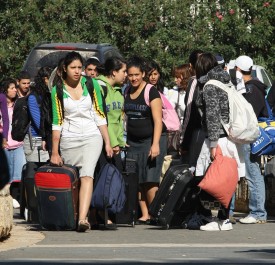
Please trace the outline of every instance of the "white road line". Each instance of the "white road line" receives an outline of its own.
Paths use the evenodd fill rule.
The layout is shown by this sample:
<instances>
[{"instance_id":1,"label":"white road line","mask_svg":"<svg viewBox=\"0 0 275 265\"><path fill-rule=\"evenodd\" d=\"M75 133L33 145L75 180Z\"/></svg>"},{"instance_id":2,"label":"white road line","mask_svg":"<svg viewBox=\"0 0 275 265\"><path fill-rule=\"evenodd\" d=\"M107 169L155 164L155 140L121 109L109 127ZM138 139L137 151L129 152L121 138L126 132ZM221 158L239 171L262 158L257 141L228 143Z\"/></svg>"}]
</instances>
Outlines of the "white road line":
<instances>
[{"instance_id":1,"label":"white road line","mask_svg":"<svg viewBox=\"0 0 275 265\"><path fill-rule=\"evenodd\" d=\"M275 244L243 243L218 244L172 244L174 243L169 244L149 243L134 244L128 243L130 244L55 244L43 245L41 244L28 246L31 248L135 248L139 247L150 248L258 248L264 248L268 247L271 248L275 248Z\"/></svg>"}]
</instances>

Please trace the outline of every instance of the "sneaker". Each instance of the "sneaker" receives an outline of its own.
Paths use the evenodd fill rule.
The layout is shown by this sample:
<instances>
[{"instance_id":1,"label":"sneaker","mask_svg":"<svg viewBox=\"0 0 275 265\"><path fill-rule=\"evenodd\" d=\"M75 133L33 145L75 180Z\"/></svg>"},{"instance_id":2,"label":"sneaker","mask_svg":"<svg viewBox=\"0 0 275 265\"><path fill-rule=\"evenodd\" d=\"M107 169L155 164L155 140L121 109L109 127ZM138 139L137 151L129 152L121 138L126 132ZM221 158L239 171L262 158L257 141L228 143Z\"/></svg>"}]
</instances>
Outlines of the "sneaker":
<instances>
[{"instance_id":1,"label":"sneaker","mask_svg":"<svg viewBox=\"0 0 275 265\"><path fill-rule=\"evenodd\" d=\"M201 226L203 226L212 221L212 216L208 216L208 217L203 215L196 212L186 218L186 220L182 223L182 227L187 229L194 230L199 230Z\"/></svg>"},{"instance_id":2,"label":"sneaker","mask_svg":"<svg viewBox=\"0 0 275 265\"><path fill-rule=\"evenodd\" d=\"M232 224L236 224L237 221L236 220L232 215L229 216L229 220Z\"/></svg>"},{"instance_id":3,"label":"sneaker","mask_svg":"<svg viewBox=\"0 0 275 265\"><path fill-rule=\"evenodd\" d=\"M242 218L238 221L243 224L254 224L258 223L261 224L266 223L266 220L261 220L254 218L256 217L250 216L246 216L248 217Z\"/></svg>"},{"instance_id":4,"label":"sneaker","mask_svg":"<svg viewBox=\"0 0 275 265\"><path fill-rule=\"evenodd\" d=\"M219 224L217 222L213 221L214 222L211 222L205 225L201 226L200 225L200 230L205 231L220 231Z\"/></svg>"},{"instance_id":5,"label":"sneaker","mask_svg":"<svg viewBox=\"0 0 275 265\"><path fill-rule=\"evenodd\" d=\"M233 229L232 223L231 223L229 219L226 220L225 219L220 227L220 230L223 231L228 231Z\"/></svg>"},{"instance_id":6,"label":"sneaker","mask_svg":"<svg viewBox=\"0 0 275 265\"><path fill-rule=\"evenodd\" d=\"M20 206L19 202L15 199L13 199L13 208L15 209L20 208Z\"/></svg>"},{"instance_id":7,"label":"sneaker","mask_svg":"<svg viewBox=\"0 0 275 265\"><path fill-rule=\"evenodd\" d=\"M200 230L205 231L228 231L233 229L233 227L228 218L227 220L223 221L224 222L220 225L218 222L211 222L205 225L200 227Z\"/></svg>"},{"instance_id":8,"label":"sneaker","mask_svg":"<svg viewBox=\"0 0 275 265\"><path fill-rule=\"evenodd\" d=\"M24 214L25 221L28 221L28 209L26 208L25 207Z\"/></svg>"}]
</instances>

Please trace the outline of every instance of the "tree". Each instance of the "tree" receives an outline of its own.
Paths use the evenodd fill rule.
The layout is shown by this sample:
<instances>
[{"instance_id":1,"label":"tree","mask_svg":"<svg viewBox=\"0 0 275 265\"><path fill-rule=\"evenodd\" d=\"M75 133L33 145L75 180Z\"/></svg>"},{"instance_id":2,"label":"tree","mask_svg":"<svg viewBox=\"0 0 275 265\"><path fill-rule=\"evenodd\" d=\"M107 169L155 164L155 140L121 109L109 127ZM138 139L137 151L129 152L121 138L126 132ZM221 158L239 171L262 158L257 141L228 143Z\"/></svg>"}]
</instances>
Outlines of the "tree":
<instances>
[{"instance_id":1,"label":"tree","mask_svg":"<svg viewBox=\"0 0 275 265\"><path fill-rule=\"evenodd\" d=\"M275 4L268 1L258 0L187 0L183 1L171 0L108 0L104 1L92 0L55 0L41 1L27 0L23 1L11 0L0 4L0 73L2 77L9 76L15 76L20 70L27 55L35 44L42 41L61 42L82 42L97 43L108 42L118 47L126 58L134 54L139 54L147 58L155 59L162 67L168 80L173 66L187 62L189 53L195 48L200 48L204 50L223 54L227 61L233 59L242 54L246 54L252 57L255 63L263 65L274 75L274 55L275 51L274 38L274 15Z\"/></svg>"}]
</instances>

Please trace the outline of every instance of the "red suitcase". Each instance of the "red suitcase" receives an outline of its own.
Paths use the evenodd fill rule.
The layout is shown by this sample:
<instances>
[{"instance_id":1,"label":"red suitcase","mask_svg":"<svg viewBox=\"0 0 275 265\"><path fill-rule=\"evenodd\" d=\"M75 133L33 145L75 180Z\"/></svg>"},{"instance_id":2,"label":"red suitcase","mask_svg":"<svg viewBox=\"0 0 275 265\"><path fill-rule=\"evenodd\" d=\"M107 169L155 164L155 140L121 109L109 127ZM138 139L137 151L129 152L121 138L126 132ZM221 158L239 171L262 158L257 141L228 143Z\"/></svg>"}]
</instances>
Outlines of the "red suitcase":
<instances>
[{"instance_id":1,"label":"red suitcase","mask_svg":"<svg viewBox=\"0 0 275 265\"><path fill-rule=\"evenodd\" d=\"M41 226L49 230L75 230L77 225L78 215L78 206L79 180L79 175L77 167L66 165L60 167L48 165L44 165L38 169L35 175L35 184L38 202L39 221Z\"/></svg>"}]
</instances>

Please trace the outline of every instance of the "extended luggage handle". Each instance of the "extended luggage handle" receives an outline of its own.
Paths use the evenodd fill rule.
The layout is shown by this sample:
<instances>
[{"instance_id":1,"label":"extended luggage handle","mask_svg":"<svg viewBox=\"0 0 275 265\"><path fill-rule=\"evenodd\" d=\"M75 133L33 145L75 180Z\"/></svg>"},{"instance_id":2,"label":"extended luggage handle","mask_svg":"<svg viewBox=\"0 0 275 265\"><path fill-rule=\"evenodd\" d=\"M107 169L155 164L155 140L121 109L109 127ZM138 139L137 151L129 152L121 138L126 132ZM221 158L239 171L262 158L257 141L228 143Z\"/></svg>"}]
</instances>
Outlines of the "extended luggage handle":
<instances>
[{"instance_id":1,"label":"extended luggage handle","mask_svg":"<svg viewBox=\"0 0 275 265\"><path fill-rule=\"evenodd\" d=\"M122 159L122 161L123 171L126 172L126 165L127 151L128 147L126 146L121 148L121 152L125 153L124 154L124 159Z\"/></svg>"}]
</instances>

